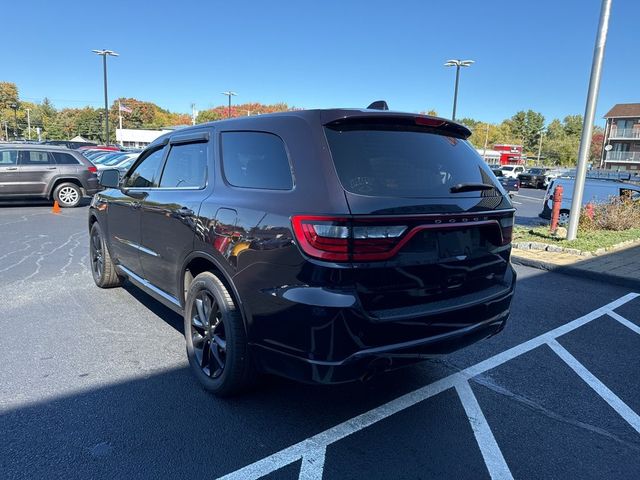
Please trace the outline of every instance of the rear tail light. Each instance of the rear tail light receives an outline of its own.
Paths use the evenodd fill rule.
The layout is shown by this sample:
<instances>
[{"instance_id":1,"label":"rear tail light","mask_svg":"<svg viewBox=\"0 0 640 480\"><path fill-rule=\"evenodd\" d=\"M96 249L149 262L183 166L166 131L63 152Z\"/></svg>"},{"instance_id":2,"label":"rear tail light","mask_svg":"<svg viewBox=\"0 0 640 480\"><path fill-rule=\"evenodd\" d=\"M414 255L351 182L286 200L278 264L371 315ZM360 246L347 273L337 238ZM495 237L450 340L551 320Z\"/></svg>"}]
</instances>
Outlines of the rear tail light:
<instances>
[{"instance_id":1,"label":"rear tail light","mask_svg":"<svg viewBox=\"0 0 640 480\"><path fill-rule=\"evenodd\" d=\"M350 261L385 260L393 256L401 238L407 229L406 225L359 225L351 219L319 216L294 216L292 220L295 235L303 251L311 256L325 260L334 261Z\"/></svg>"},{"instance_id":2,"label":"rear tail light","mask_svg":"<svg viewBox=\"0 0 640 480\"><path fill-rule=\"evenodd\" d=\"M88 171L91 173L97 173L98 171L97 167L92 165L88 167Z\"/></svg>"},{"instance_id":3,"label":"rear tail light","mask_svg":"<svg viewBox=\"0 0 640 480\"><path fill-rule=\"evenodd\" d=\"M514 222L514 216L507 216L509 217L504 217L500 219L500 223L502 234L502 245L506 245L511 243L512 239Z\"/></svg>"},{"instance_id":4,"label":"rear tail light","mask_svg":"<svg viewBox=\"0 0 640 480\"><path fill-rule=\"evenodd\" d=\"M425 229L442 230L473 227L491 228L493 240L498 244L507 245L511 242L514 222L513 214L506 217L478 219L461 217L456 219L449 218L445 224L442 219L436 219L433 224L415 226L411 229L406 225L394 223L394 219L378 220L389 224L383 225L371 225L372 219L365 220L354 218L322 216L293 216L292 222L295 235L300 248L309 256L323 260L339 262L350 261L379 261L391 259L416 233Z\"/></svg>"}]
</instances>

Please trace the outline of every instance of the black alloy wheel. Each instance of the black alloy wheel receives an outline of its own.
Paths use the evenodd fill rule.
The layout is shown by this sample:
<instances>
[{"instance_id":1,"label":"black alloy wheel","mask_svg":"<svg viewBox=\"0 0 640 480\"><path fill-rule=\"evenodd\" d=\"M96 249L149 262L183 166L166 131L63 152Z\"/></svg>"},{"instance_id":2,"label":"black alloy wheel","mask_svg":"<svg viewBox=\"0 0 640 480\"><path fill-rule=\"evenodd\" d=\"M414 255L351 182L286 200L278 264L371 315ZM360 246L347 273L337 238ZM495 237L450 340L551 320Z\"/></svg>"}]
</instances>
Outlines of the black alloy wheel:
<instances>
[{"instance_id":1,"label":"black alloy wheel","mask_svg":"<svg viewBox=\"0 0 640 480\"><path fill-rule=\"evenodd\" d=\"M100 225L97 221L92 224L89 237L89 255L91 272L96 285L102 288L108 288L120 286L123 280L117 273L115 265L112 260L104 238Z\"/></svg>"},{"instance_id":2,"label":"black alloy wheel","mask_svg":"<svg viewBox=\"0 0 640 480\"><path fill-rule=\"evenodd\" d=\"M191 319L191 334L195 356L202 371L211 378L218 378L223 373L226 362L226 351L227 345L224 320L221 311L215 298L210 292L203 290L198 293L193 300Z\"/></svg>"},{"instance_id":3,"label":"black alloy wheel","mask_svg":"<svg viewBox=\"0 0 640 480\"><path fill-rule=\"evenodd\" d=\"M90 247L90 253L93 271L97 277L102 277L104 269L104 261L102 243L98 229L94 229L91 234Z\"/></svg>"},{"instance_id":4,"label":"black alloy wheel","mask_svg":"<svg viewBox=\"0 0 640 480\"><path fill-rule=\"evenodd\" d=\"M187 355L192 372L205 389L219 396L229 396L243 391L255 381L256 371L252 358L242 315L225 284L218 276L211 272L204 272L197 275L189 285L185 303L184 316L184 327Z\"/></svg>"}]
</instances>

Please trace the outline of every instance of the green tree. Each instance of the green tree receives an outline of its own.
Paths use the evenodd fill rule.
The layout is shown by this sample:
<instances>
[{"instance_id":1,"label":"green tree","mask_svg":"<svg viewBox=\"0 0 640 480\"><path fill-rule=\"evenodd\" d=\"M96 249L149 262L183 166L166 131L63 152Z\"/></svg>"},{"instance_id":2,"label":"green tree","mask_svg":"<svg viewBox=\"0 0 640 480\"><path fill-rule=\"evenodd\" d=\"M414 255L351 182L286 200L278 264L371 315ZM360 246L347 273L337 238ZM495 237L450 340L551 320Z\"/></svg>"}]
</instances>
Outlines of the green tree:
<instances>
[{"instance_id":1,"label":"green tree","mask_svg":"<svg viewBox=\"0 0 640 480\"><path fill-rule=\"evenodd\" d=\"M519 143L522 143L524 152L530 154L537 151L539 140L543 130L545 118L541 113L531 110L525 111L520 111L510 118L510 123L511 133L515 138L519 139Z\"/></svg>"}]
</instances>

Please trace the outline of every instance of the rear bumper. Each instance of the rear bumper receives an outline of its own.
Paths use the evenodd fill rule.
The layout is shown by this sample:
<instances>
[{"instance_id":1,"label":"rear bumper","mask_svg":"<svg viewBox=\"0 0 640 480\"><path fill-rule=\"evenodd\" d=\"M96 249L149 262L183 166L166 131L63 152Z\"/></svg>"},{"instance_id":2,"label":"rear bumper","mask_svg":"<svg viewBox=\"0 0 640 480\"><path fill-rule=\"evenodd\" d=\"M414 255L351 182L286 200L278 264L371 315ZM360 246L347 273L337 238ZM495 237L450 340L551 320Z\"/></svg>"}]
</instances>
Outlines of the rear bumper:
<instances>
[{"instance_id":1,"label":"rear bumper","mask_svg":"<svg viewBox=\"0 0 640 480\"><path fill-rule=\"evenodd\" d=\"M392 369L424 359L447 354L491 336L502 330L508 317L515 284L515 273L510 265L509 277L502 289L488 289L485 296L477 295L474 302L471 298L449 301L447 305L425 305L420 311L390 318L381 319L365 315L358 306L325 307L296 305L295 310L298 317L295 326L285 320L285 325L291 325L291 331L275 338L272 334L251 343L258 366L264 371L301 381L319 383L340 383L356 380L377 371ZM287 336L294 334L308 339L308 350L288 348ZM349 304L343 293L333 303L337 305ZM254 318L254 326L261 330L258 322L265 321L273 325L270 320Z\"/></svg>"}]
</instances>

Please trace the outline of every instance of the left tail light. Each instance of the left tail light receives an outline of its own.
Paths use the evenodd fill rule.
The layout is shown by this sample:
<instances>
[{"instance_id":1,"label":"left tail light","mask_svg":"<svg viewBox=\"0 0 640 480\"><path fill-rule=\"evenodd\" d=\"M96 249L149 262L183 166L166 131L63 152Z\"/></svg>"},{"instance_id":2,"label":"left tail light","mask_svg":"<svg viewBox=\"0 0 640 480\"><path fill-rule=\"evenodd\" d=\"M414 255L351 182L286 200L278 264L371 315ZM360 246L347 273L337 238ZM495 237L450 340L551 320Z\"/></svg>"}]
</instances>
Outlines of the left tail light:
<instances>
[{"instance_id":1,"label":"left tail light","mask_svg":"<svg viewBox=\"0 0 640 480\"><path fill-rule=\"evenodd\" d=\"M394 255L401 239L407 229L407 225L370 225L366 223L360 224L355 220L339 217L317 216L293 216L292 221L295 235L302 250L310 256L324 260L333 261L353 261L386 260Z\"/></svg>"},{"instance_id":2,"label":"left tail light","mask_svg":"<svg viewBox=\"0 0 640 480\"><path fill-rule=\"evenodd\" d=\"M88 171L91 173L97 173L98 171L97 167L92 165L88 167Z\"/></svg>"}]
</instances>

